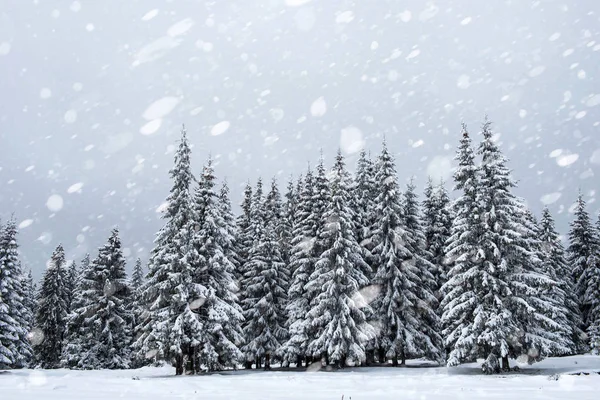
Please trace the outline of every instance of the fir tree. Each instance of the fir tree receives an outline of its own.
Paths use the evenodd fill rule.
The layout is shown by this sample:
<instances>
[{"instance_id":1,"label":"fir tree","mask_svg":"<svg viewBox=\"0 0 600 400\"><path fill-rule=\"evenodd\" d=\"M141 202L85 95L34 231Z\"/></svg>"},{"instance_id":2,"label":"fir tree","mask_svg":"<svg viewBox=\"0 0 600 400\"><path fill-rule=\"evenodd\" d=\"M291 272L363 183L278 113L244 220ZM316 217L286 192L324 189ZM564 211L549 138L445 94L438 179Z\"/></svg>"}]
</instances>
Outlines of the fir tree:
<instances>
[{"instance_id":1,"label":"fir tree","mask_svg":"<svg viewBox=\"0 0 600 400\"><path fill-rule=\"evenodd\" d=\"M521 294L528 304L521 313L515 315L523 327L524 335L524 345L530 362L537 361L548 356L558 356L570 354L574 350L575 346L571 336L571 327L569 323L566 294L561 290L559 279L551 263L546 262L545 243L542 242L540 227L532 213L522 204L522 217L519 221L521 225L518 231L526 249L525 256L520 262L523 271L514 275L518 282L513 283L513 292Z\"/></svg>"},{"instance_id":2,"label":"fir tree","mask_svg":"<svg viewBox=\"0 0 600 400\"><path fill-rule=\"evenodd\" d=\"M32 351L27 335L29 331L31 319L30 311L26 306L28 294L20 264L18 251L16 222L13 217L5 226L0 227L0 368L20 368L26 366L31 359Z\"/></svg>"},{"instance_id":3,"label":"fir tree","mask_svg":"<svg viewBox=\"0 0 600 400\"><path fill-rule=\"evenodd\" d=\"M136 260L130 281L130 285L131 289L134 293L139 290L142 286L144 282L144 274L141 259L138 257Z\"/></svg>"},{"instance_id":4,"label":"fir tree","mask_svg":"<svg viewBox=\"0 0 600 400\"><path fill-rule=\"evenodd\" d=\"M574 213L574 220L570 223L569 240L569 244L567 252L567 260L571 268L573 278L579 298L581 311L585 330L589 327L590 323L589 312L595 300L586 295L593 293L593 281L598 262L598 244L597 244L593 225L586 209L586 203L581 194L579 194Z\"/></svg>"},{"instance_id":5,"label":"fir tree","mask_svg":"<svg viewBox=\"0 0 600 400\"><path fill-rule=\"evenodd\" d=\"M571 354L582 353L586 350L585 335L581 328L583 324L577 295L569 266L567 262L563 245L558 233L555 228L554 220L548 208L545 206L541 219L538 232L541 243L541 251L540 255L542 267L553 280L557 283L554 288L555 295L553 296L554 300L566 308L566 322L562 321L558 321L566 330L572 342Z\"/></svg>"},{"instance_id":6,"label":"fir tree","mask_svg":"<svg viewBox=\"0 0 600 400\"><path fill-rule=\"evenodd\" d=\"M194 232L189 260L195 272L193 280L201 289L199 298L191 303L190 307L201 323L201 331L193 350L195 365L191 368L199 372L201 364L209 371L221 370L227 367L233 367L242 356L238 347L242 342L241 324L243 317L234 292L236 288L234 277L235 268L233 263L227 256L227 248L232 244L232 238L228 234L219 198L215 190L215 176L210 158L203 170L194 199Z\"/></svg>"},{"instance_id":7,"label":"fir tree","mask_svg":"<svg viewBox=\"0 0 600 400\"><path fill-rule=\"evenodd\" d=\"M448 194L442 181L438 185L434 187L430 177L425 190L425 198L423 202L423 220L425 240L425 249L430 256L429 261L433 264L434 268L431 272L434 277L436 283L434 289L437 299L441 300L440 288L445 282L447 278L447 261L445 251L445 244L450 236L452 223L452 217L450 209L450 202Z\"/></svg>"},{"instance_id":8,"label":"fir tree","mask_svg":"<svg viewBox=\"0 0 600 400\"><path fill-rule=\"evenodd\" d=\"M298 204L298 194L292 178L290 178L285 195L285 200L283 206L281 223L280 224L280 239L284 263L289 267L291 252L291 244L293 237L293 229L296 222L296 215ZM291 279L291 271L288 272Z\"/></svg>"},{"instance_id":9,"label":"fir tree","mask_svg":"<svg viewBox=\"0 0 600 400\"><path fill-rule=\"evenodd\" d=\"M421 220L419 208L419 204L413 179L411 179L407 186L403 196L402 207L402 221L406 234L406 245L411 252L413 256L415 266L419 271L421 283L418 289L421 292L419 296L421 300L428 304L431 310L436 310L438 305L437 300L434 294L437 288L437 281L435 277L437 267L429 261L434 257L427 249L426 244L426 239ZM435 347L440 344L435 333L439 324L436 314L430 314L428 310L424 310L423 316L427 321L425 326L434 331L427 333L434 342Z\"/></svg>"},{"instance_id":10,"label":"fir tree","mask_svg":"<svg viewBox=\"0 0 600 400\"><path fill-rule=\"evenodd\" d=\"M595 232L595 252L588 267L586 275L587 286L583 299L583 304L589 309L588 316L588 325L587 332L590 342L591 351L595 354L600 354L600 216L599 214Z\"/></svg>"},{"instance_id":11,"label":"fir tree","mask_svg":"<svg viewBox=\"0 0 600 400\"><path fill-rule=\"evenodd\" d=\"M241 299L245 298L244 276L244 267L248 260L250 248L252 247L254 236L251 218L252 199L253 193L251 183L247 183L245 187L243 200L241 204L241 213L237 218L236 251L238 255L239 261L238 269L235 275L238 283Z\"/></svg>"},{"instance_id":12,"label":"fir tree","mask_svg":"<svg viewBox=\"0 0 600 400\"><path fill-rule=\"evenodd\" d=\"M242 261L238 252L239 248L237 240L237 227L231 204L229 187L225 179L222 184L218 197L218 204L219 204L225 230L224 241L224 251L227 258L232 262L234 269L232 275L235 285L235 292L239 294L239 286L238 273Z\"/></svg>"},{"instance_id":13,"label":"fir tree","mask_svg":"<svg viewBox=\"0 0 600 400\"><path fill-rule=\"evenodd\" d=\"M107 243L99 249L98 257L92 261L90 266L93 284L89 291L83 311L87 316L83 321L82 328L87 337L82 342L82 365L87 369L119 369L128 368L130 363L131 324L132 316L129 308L130 302L131 290L128 285L123 254L118 229L113 229Z\"/></svg>"},{"instance_id":14,"label":"fir tree","mask_svg":"<svg viewBox=\"0 0 600 400\"><path fill-rule=\"evenodd\" d=\"M376 181L381 183L375 201L375 212L378 217L374 225L373 235L376 245L372 251L378 268L372 282L380 287L380 293L373 305L381 326L378 342L380 361L384 362L388 359L392 359L393 364L397 366L399 358L404 365L406 357L428 356L434 359L439 358L439 351L437 347L439 339L429 324L434 317L434 313L424 296L428 292L421 277L422 272L417 265L418 255L409 247L411 240L402 217L404 213L398 185L394 162L384 142L382 151L378 161ZM414 204L405 204L405 208L411 213L410 219L414 218Z\"/></svg>"},{"instance_id":15,"label":"fir tree","mask_svg":"<svg viewBox=\"0 0 600 400\"><path fill-rule=\"evenodd\" d=\"M95 281L95 272L90 260L90 255L86 254L82 260L80 270L75 283L75 288L71 306L71 311L67 316L65 332L65 346L63 347L61 364L66 367L79 369L92 368L86 364L89 357L84 352L84 345L91 342L95 339L91 331L87 330L84 324L85 320L93 315L96 311L97 298L95 298L96 292L94 291Z\"/></svg>"},{"instance_id":16,"label":"fir tree","mask_svg":"<svg viewBox=\"0 0 600 400\"><path fill-rule=\"evenodd\" d=\"M505 281L508 266L485 259L493 257L495 253L487 254L481 243L484 234L483 221L485 210L480 209L481 187L470 138L465 125L463 124L462 136L456 158L458 166L454 174L455 190L462 192L453 205L456 213L446 251L447 255L453 259L453 265L448 275L448 280L442 288L444 295L442 303L443 311L442 320L445 343L448 353L447 366L455 366L461 363L474 361L478 358L486 358L493 353L502 357L509 356L509 337L517 336L517 327L511 326L512 317L502 300L510 294L509 284ZM495 229L487 234L497 234ZM487 202L493 200L486 197Z\"/></svg>"},{"instance_id":17,"label":"fir tree","mask_svg":"<svg viewBox=\"0 0 600 400\"><path fill-rule=\"evenodd\" d=\"M534 255L528 234L520 234L527 227L521 222L527 218L522 204L511 192L515 184L506 165L506 160L494 140L490 127L491 123L486 119L482 127L482 140L478 149L481 159L476 186L476 202L480 208L471 215L476 218L472 231L477 234L475 243L473 265L469 270L461 271L465 254L458 254L458 267L449 282L451 296L446 305L444 317L447 321L452 318L468 325L460 331L453 329L447 336L447 344L455 343L450 353L449 364L454 365L474 356L483 357L493 355L502 359L502 369L508 370L508 357L536 350L541 356L549 350L547 338L538 334L542 324L552 322L545 318L544 311L533 307L532 300L539 294L532 285L539 284L551 284L551 280L529 267ZM462 239L458 239L458 249L462 244ZM456 251L454 246L450 252ZM473 256L467 251L467 256Z\"/></svg>"},{"instance_id":18,"label":"fir tree","mask_svg":"<svg viewBox=\"0 0 600 400\"><path fill-rule=\"evenodd\" d=\"M296 209L296 222L293 230L290 255L290 269L292 274L288 294L288 301L285 312L287 319L286 326L290 337L282 346L278 352L285 364L295 363L300 368L307 354L308 334L307 315L311 299L306 288L309 278L314 270L314 259L312 251L315 238L316 223L313 219L313 175L309 168L298 192L298 201Z\"/></svg>"},{"instance_id":19,"label":"fir tree","mask_svg":"<svg viewBox=\"0 0 600 400\"><path fill-rule=\"evenodd\" d=\"M169 173L173 183L170 194L167 199L168 206L162 216L165 221L163 228L158 232L150 258L147 279L142 289L143 302L149 305L149 314L138 329L139 335L135 345L139 356L153 357L157 359L173 360L176 367L176 375L184 374L184 358L190 359L193 355L191 351L198 343L198 338L202 331L202 327L196 315L189 307L190 302L200 298L202 289L193 283L192 279L195 273L188 260L188 254L190 247L192 220L190 185L193 179L190 166L190 150L184 128L182 130L181 140L175 156L175 166Z\"/></svg>"},{"instance_id":20,"label":"fir tree","mask_svg":"<svg viewBox=\"0 0 600 400\"><path fill-rule=\"evenodd\" d=\"M38 297L38 308L36 316L36 331L32 339L36 360L43 369L56 368L60 366L65 327L69 310L68 305L69 294L66 283L67 275L65 255L62 245L58 245L52 255L44 274Z\"/></svg>"},{"instance_id":21,"label":"fir tree","mask_svg":"<svg viewBox=\"0 0 600 400\"><path fill-rule=\"evenodd\" d=\"M354 189L354 196L356 199L356 238L363 249L363 255L365 260L371 268L373 274L376 272L374 262L371 253L375 244L372 239L372 233L374 225L377 219L375 201L377 190L375 179L376 168L372 161L368 156L365 150L362 150L358 158ZM372 275L367 278L371 279Z\"/></svg>"},{"instance_id":22,"label":"fir tree","mask_svg":"<svg viewBox=\"0 0 600 400\"><path fill-rule=\"evenodd\" d=\"M69 311L73 310L72 309L72 303L74 295L76 288L76 283L79 271L75 262L72 260L66 268L65 284L67 293L67 302Z\"/></svg>"},{"instance_id":23,"label":"fir tree","mask_svg":"<svg viewBox=\"0 0 600 400\"><path fill-rule=\"evenodd\" d=\"M284 265L276 233L275 218L268 214L267 208L263 202L262 183L259 179L252 201L251 222L255 238L249 253L249 259L244 270L245 291L246 295L243 301L245 323L244 330L246 341L243 351L247 361L256 358L257 369L264 358L264 368L269 370L271 358L279 348L286 335L283 323L283 311L286 301Z\"/></svg>"},{"instance_id":24,"label":"fir tree","mask_svg":"<svg viewBox=\"0 0 600 400\"><path fill-rule=\"evenodd\" d=\"M315 335L308 347L308 351L311 355L324 358L326 363L333 363L340 367L359 364L365 360L365 344L374 331L366 322L366 317L361 305L368 309L368 305L361 304L359 289L369 283L363 272L369 268L362 257L362 251L355 237L354 215L350 205L350 176L345 167L343 156L339 151L331 175L329 198L323 217L324 227L319 237L323 251L315 265L315 269L306 285L309 292L318 294L312 299L309 316Z\"/></svg>"}]
</instances>

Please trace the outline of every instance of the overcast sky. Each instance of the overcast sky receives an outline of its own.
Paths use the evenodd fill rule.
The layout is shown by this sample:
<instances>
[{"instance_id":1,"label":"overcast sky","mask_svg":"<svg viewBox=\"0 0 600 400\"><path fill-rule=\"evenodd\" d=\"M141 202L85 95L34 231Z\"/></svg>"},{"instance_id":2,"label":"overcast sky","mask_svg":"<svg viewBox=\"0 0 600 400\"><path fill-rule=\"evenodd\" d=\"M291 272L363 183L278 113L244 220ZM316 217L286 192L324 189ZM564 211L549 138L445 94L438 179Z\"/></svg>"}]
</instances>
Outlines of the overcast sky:
<instances>
[{"instance_id":1,"label":"overcast sky","mask_svg":"<svg viewBox=\"0 0 600 400\"><path fill-rule=\"evenodd\" d=\"M316 0L122 1L56 1L0 0L0 217L5 221L13 211L21 228L19 237L23 259L39 278L54 247L62 241L70 257L79 260L86 251L94 254L116 224L120 227L127 256L147 258L156 230L162 225L156 209L163 203L170 186L168 175L181 125L185 122L193 148L193 169L198 174L209 153L217 160L216 173L230 182L233 203L239 203L245 181L276 176L283 182L317 161L321 147L329 166L339 146L345 153L352 168L362 146L377 154L384 134L395 156L402 184L414 174L421 192L427 175L449 178L462 121L467 122L476 142L482 117L488 114L520 186L518 190L537 214L547 202L565 234L570 216L568 211L580 187L595 214L600 170L600 2L593 0L569 1L357 1Z\"/></svg>"}]
</instances>

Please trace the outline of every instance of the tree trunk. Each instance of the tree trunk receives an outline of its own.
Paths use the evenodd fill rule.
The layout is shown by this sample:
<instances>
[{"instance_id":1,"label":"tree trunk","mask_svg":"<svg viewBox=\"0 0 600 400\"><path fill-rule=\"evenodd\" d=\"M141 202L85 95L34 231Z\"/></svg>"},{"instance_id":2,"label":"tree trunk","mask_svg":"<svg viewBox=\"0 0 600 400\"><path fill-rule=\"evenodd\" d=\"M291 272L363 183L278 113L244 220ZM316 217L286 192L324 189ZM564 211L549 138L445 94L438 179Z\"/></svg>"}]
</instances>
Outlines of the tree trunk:
<instances>
[{"instance_id":1,"label":"tree trunk","mask_svg":"<svg viewBox=\"0 0 600 400\"><path fill-rule=\"evenodd\" d=\"M404 349L402 349L401 352L400 357L401 355L401 364L399 365L404 366L406 365L406 357Z\"/></svg>"},{"instance_id":2,"label":"tree trunk","mask_svg":"<svg viewBox=\"0 0 600 400\"><path fill-rule=\"evenodd\" d=\"M505 373L506 372L510 371L509 360L507 355L506 355L502 357L502 369Z\"/></svg>"},{"instance_id":3,"label":"tree trunk","mask_svg":"<svg viewBox=\"0 0 600 400\"><path fill-rule=\"evenodd\" d=\"M245 369L251 369L252 367L252 361L245 361L244 366Z\"/></svg>"},{"instance_id":4,"label":"tree trunk","mask_svg":"<svg viewBox=\"0 0 600 400\"><path fill-rule=\"evenodd\" d=\"M325 365L329 365L329 357L327 352L324 353Z\"/></svg>"},{"instance_id":5,"label":"tree trunk","mask_svg":"<svg viewBox=\"0 0 600 400\"><path fill-rule=\"evenodd\" d=\"M183 355L177 355L176 358L176 375L182 375L183 373Z\"/></svg>"},{"instance_id":6,"label":"tree trunk","mask_svg":"<svg viewBox=\"0 0 600 400\"><path fill-rule=\"evenodd\" d=\"M383 348L381 347L379 347L378 352L379 363L382 364L386 364L387 362L385 355L385 352Z\"/></svg>"},{"instance_id":7,"label":"tree trunk","mask_svg":"<svg viewBox=\"0 0 600 400\"><path fill-rule=\"evenodd\" d=\"M296 361L296 367L298 368L302 368L303 364L302 356L298 355Z\"/></svg>"},{"instance_id":8,"label":"tree trunk","mask_svg":"<svg viewBox=\"0 0 600 400\"><path fill-rule=\"evenodd\" d=\"M392 358L392 366L396 367L397 365L398 367L398 359L397 355L394 355Z\"/></svg>"},{"instance_id":9,"label":"tree trunk","mask_svg":"<svg viewBox=\"0 0 600 400\"><path fill-rule=\"evenodd\" d=\"M346 356L344 356L339 360L338 365L339 369L345 368L347 359Z\"/></svg>"},{"instance_id":10,"label":"tree trunk","mask_svg":"<svg viewBox=\"0 0 600 400\"><path fill-rule=\"evenodd\" d=\"M254 368L259 369L262 367L262 357L257 356L256 359L255 364L256 362L256 367Z\"/></svg>"},{"instance_id":11,"label":"tree trunk","mask_svg":"<svg viewBox=\"0 0 600 400\"><path fill-rule=\"evenodd\" d=\"M265 361L264 370L270 370L270 355L268 352L265 356Z\"/></svg>"}]
</instances>

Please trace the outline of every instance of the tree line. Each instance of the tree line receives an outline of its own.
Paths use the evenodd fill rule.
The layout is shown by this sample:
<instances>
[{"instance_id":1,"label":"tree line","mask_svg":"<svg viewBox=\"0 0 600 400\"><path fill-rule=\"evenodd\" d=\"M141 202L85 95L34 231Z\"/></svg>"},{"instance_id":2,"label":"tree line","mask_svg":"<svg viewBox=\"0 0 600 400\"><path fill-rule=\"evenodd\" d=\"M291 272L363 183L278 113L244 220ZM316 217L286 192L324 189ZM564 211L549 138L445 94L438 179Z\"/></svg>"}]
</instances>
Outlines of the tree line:
<instances>
[{"instance_id":1,"label":"tree line","mask_svg":"<svg viewBox=\"0 0 600 400\"><path fill-rule=\"evenodd\" d=\"M547 357L600 351L600 222L592 223L582 195L578 196L565 251L547 207L539 220L513 192L516 185L486 117L476 147L463 123L453 178L456 198L452 201L443 182L427 182L421 203L412 179L402 191L398 181L395 161L385 141L376 160L363 150L352 175L340 151L328 170L323 159L295 180L290 180L282 196L276 180L246 185L239 216L233 215L227 182L217 183L212 160L208 160L196 178L192 172L190 146L184 128L170 173L172 185L162 217L164 225L157 234L145 274L139 258L129 278L117 228L94 259L87 256L78 264L66 262L64 250L60 244L52 255L38 289L19 263L15 218L2 225L0 236L0 369L25 367L94 369L134 368L163 360L174 364L177 375L241 367L270 369L272 364L301 367L316 363L338 367L380 364L404 365L407 359L423 357L452 366L484 359L483 372L491 373L509 369L509 357L533 363Z\"/></svg>"}]
</instances>

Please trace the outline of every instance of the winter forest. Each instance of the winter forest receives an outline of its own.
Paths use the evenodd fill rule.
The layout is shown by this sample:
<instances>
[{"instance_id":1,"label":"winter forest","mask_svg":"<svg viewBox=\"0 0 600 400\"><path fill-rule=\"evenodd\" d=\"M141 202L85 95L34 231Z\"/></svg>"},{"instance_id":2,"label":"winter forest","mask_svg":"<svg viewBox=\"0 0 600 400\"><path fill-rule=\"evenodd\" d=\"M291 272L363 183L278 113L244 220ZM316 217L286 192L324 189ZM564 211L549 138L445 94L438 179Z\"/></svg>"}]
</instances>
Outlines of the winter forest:
<instances>
[{"instance_id":1,"label":"winter forest","mask_svg":"<svg viewBox=\"0 0 600 400\"><path fill-rule=\"evenodd\" d=\"M52 254L41 282L34 282L30 272L20 262L17 227L14 218L2 223L0 250L0 368L128 369L164 363L174 366L176 375L243 369L342 369L348 367L383 365L404 366L410 359L423 359L451 367L480 360L484 374L510 371L509 358L529 365L542 359L600 351L600 222L589 215L581 194L577 199L565 246L560 237L548 208L536 217L513 191L517 182L487 118L475 131L465 124L458 130L453 182L425 181L422 195L416 192L417 182L399 185L396 159L384 138L379 154L361 153L353 175L340 150L334 160L320 158L301 175L282 182L266 177L246 185L239 215L233 215L227 180L219 180L210 157L200 170L189 162L193 145L182 127L170 175L171 188L162 213L163 227L156 235L147 266L138 261L127 277L119 230L115 227L97 253L76 262L67 262L61 244Z\"/></svg>"}]
</instances>

